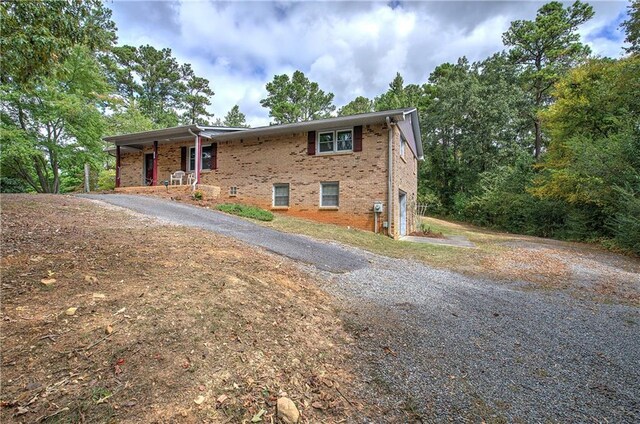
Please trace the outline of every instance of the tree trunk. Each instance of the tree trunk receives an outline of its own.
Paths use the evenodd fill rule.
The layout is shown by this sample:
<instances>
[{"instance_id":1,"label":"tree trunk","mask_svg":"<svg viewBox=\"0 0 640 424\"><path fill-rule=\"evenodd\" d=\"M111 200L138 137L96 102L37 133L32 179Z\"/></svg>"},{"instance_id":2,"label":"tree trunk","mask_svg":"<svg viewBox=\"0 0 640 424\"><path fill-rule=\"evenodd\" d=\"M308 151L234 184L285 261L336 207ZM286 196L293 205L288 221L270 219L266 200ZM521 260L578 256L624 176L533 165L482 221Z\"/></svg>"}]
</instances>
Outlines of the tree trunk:
<instances>
[{"instance_id":1,"label":"tree trunk","mask_svg":"<svg viewBox=\"0 0 640 424\"><path fill-rule=\"evenodd\" d=\"M541 125L540 120L537 116L535 119L534 117L535 136L534 157L536 161L538 161L541 153L542 143Z\"/></svg>"}]
</instances>

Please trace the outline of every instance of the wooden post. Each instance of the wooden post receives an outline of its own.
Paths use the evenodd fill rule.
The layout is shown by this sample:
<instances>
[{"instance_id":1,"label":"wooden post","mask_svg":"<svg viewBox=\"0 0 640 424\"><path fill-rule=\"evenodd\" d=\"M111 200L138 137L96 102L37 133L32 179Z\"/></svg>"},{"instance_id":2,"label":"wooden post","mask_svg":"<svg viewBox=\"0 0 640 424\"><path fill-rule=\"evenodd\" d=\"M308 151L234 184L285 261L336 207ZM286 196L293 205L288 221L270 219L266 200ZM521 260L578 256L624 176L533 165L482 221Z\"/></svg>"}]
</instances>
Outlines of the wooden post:
<instances>
[{"instance_id":1,"label":"wooden post","mask_svg":"<svg viewBox=\"0 0 640 424\"><path fill-rule=\"evenodd\" d=\"M153 146L153 177L152 185L155 186L157 185L158 169L158 141L154 141Z\"/></svg>"},{"instance_id":2,"label":"wooden post","mask_svg":"<svg viewBox=\"0 0 640 424\"><path fill-rule=\"evenodd\" d=\"M89 163L85 163L84 166L84 192L86 193L90 192L90 167Z\"/></svg>"},{"instance_id":3,"label":"wooden post","mask_svg":"<svg viewBox=\"0 0 640 424\"><path fill-rule=\"evenodd\" d=\"M121 150L120 146L116 146L116 177L115 186L116 188L120 187L120 181L121 177L120 173Z\"/></svg>"}]
</instances>

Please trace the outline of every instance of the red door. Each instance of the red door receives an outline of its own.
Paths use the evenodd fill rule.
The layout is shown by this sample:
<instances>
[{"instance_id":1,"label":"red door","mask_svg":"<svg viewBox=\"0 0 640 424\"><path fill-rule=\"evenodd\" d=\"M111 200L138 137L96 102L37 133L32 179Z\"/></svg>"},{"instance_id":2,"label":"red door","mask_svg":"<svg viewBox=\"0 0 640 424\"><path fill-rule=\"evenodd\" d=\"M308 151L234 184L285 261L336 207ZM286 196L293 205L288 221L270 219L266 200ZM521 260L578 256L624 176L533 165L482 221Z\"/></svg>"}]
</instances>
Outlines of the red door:
<instances>
[{"instance_id":1,"label":"red door","mask_svg":"<svg viewBox=\"0 0 640 424\"><path fill-rule=\"evenodd\" d=\"M147 153L144 158L145 166L145 185L150 187L153 183L153 168L154 162L153 157L153 153Z\"/></svg>"}]
</instances>

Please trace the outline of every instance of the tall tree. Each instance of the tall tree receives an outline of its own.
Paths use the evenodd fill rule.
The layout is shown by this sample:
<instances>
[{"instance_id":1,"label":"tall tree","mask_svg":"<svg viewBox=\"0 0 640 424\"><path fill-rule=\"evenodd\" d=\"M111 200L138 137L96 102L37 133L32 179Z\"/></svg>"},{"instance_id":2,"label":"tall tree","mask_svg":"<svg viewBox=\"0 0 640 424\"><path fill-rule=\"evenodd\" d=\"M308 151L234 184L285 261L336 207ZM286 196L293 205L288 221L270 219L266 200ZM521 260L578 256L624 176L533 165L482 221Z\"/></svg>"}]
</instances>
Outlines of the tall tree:
<instances>
[{"instance_id":1,"label":"tall tree","mask_svg":"<svg viewBox=\"0 0 640 424\"><path fill-rule=\"evenodd\" d=\"M335 110L333 103L334 93L326 93L320 89L318 84L309 80L301 71L295 71L291 78L285 74L274 76L273 81L266 84L268 96L260 101L261 105L270 110L269 114L274 120L274 124L293 123L329 117L331 112Z\"/></svg>"},{"instance_id":2,"label":"tall tree","mask_svg":"<svg viewBox=\"0 0 640 424\"><path fill-rule=\"evenodd\" d=\"M428 100L428 87L412 84L405 86L403 77L398 72L395 77L389 85L389 89L381 95L375 98L374 103L374 109L377 111L398 109L402 108L415 107L422 110L427 106Z\"/></svg>"},{"instance_id":3,"label":"tall tree","mask_svg":"<svg viewBox=\"0 0 640 424\"><path fill-rule=\"evenodd\" d=\"M633 55L628 58L616 61L605 59L594 60L572 71L557 84L555 90L556 102L542 115L543 123L551 138L549 151L541 165L542 170L533 193L543 198L559 199L569 204L584 223L583 227L590 232L579 236L594 238L598 235L613 235L640 253L640 220L638 216L626 216L626 209L640 211L640 100L637 94L640 90L640 56Z\"/></svg>"},{"instance_id":4,"label":"tall tree","mask_svg":"<svg viewBox=\"0 0 640 424\"><path fill-rule=\"evenodd\" d=\"M223 123L223 125L227 127L233 127L238 128L249 127L246 122L246 115L239 110L239 105L234 105L230 111L226 114Z\"/></svg>"},{"instance_id":5,"label":"tall tree","mask_svg":"<svg viewBox=\"0 0 640 424\"><path fill-rule=\"evenodd\" d=\"M97 0L90 0L85 2L67 1L43 2L4 2L0 4L2 22L0 46L3 53L0 57L2 71L0 93L1 101L0 114L2 158L2 177L9 175L20 180L32 190L43 192L59 192L61 188L60 177L62 172L87 162L97 164L103 156L100 139L104 123L101 112L108 97L108 89L95 58L99 54L110 48L116 37L114 23L110 20L111 12Z\"/></svg>"},{"instance_id":6,"label":"tall tree","mask_svg":"<svg viewBox=\"0 0 640 424\"><path fill-rule=\"evenodd\" d=\"M590 52L589 47L581 43L577 28L592 17L594 12L591 6L578 0L566 9L560 2L551 2L544 5L539 9L535 21L519 20L512 22L509 29L503 35L503 42L507 47L511 47L510 54L512 60L521 67L523 85L530 96L532 104L530 115L535 134L534 157L538 160L545 145L538 112L550 102L550 91L559 78L572 67L585 60Z\"/></svg>"},{"instance_id":7,"label":"tall tree","mask_svg":"<svg viewBox=\"0 0 640 424\"><path fill-rule=\"evenodd\" d=\"M108 89L97 62L87 49L79 46L74 49L61 64L49 71L51 75L41 79L39 84L30 90L27 98L23 93L14 91L3 91L1 96L4 106L1 114L2 144L2 171L18 176L36 192L59 193L61 171L81 168L86 163L92 163L97 169L103 156L101 139L105 123L99 105L107 95Z\"/></svg>"},{"instance_id":8,"label":"tall tree","mask_svg":"<svg viewBox=\"0 0 640 424\"><path fill-rule=\"evenodd\" d=\"M111 19L111 10L103 6L101 0L88 0L86 1L53 1L45 2L23 1L7 1L0 4L1 35L0 40L0 70L0 80L3 84L12 83L23 87L28 83L33 83L44 77L51 75L56 65L64 61L76 45L85 45L91 52L106 51L116 41L115 25Z\"/></svg>"},{"instance_id":9,"label":"tall tree","mask_svg":"<svg viewBox=\"0 0 640 424\"><path fill-rule=\"evenodd\" d=\"M625 49L629 53L636 54L640 53L640 0L633 0L629 6L628 19L623 22L622 25L626 33L626 37L625 41L631 44L631 46Z\"/></svg>"},{"instance_id":10,"label":"tall tree","mask_svg":"<svg viewBox=\"0 0 640 424\"><path fill-rule=\"evenodd\" d=\"M365 113L372 112L374 109L373 101L363 96L359 96L341 108L337 112L338 116L345 116Z\"/></svg>"},{"instance_id":11,"label":"tall tree","mask_svg":"<svg viewBox=\"0 0 640 424\"><path fill-rule=\"evenodd\" d=\"M209 81L205 78L196 76L192 69L190 64L184 64L181 68L182 76L185 86L185 91L183 100L185 111L183 115L183 123L188 124L198 124L196 123L208 124L208 118L213 117L213 114L207 111L206 107L211 105L210 97L215 94L209 85Z\"/></svg>"}]
</instances>

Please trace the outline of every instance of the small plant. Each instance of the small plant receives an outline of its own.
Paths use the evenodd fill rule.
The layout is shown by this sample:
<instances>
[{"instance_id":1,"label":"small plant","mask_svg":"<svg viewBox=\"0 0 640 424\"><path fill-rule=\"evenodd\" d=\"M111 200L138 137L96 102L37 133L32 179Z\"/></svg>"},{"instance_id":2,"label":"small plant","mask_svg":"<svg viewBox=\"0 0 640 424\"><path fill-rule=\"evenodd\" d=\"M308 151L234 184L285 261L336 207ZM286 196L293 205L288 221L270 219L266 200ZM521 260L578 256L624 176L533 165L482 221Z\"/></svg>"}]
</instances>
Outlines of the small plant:
<instances>
[{"instance_id":1,"label":"small plant","mask_svg":"<svg viewBox=\"0 0 640 424\"><path fill-rule=\"evenodd\" d=\"M197 201L201 201L203 198L203 194L200 190L196 191L192 194L192 198Z\"/></svg>"},{"instance_id":2,"label":"small plant","mask_svg":"<svg viewBox=\"0 0 640 424\"><path fill-rule=\"evenodd\" d=\"M240 216L254 219L262 221L273 221L274 216L271 212L257 207L231 203L221 204L216 207L216 209L223 212Z\"/></svg>"}]
</instances>

